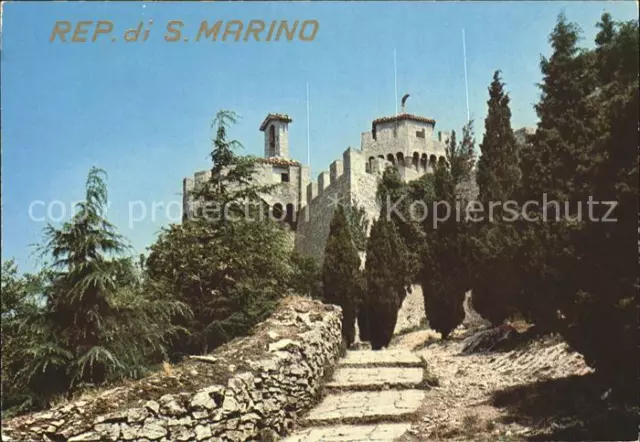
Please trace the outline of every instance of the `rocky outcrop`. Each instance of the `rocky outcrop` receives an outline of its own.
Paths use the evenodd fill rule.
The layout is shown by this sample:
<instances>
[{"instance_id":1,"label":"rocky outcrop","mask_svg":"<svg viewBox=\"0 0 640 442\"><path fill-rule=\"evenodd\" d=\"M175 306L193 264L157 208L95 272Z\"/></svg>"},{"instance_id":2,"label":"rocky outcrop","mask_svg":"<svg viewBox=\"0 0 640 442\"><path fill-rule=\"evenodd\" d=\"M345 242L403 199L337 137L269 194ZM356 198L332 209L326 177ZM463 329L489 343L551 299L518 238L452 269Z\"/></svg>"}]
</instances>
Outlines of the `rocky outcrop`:
<instances>
[{"instance_id":1,"label":"rocky outcrop","mask_svg":"<svg viewBox=\"0 0 640 442\"><path fill-rule=\"evenodd\" d=\"M140 380L108 390L85 395L74 401L58 405L46 411L18 417L4 422L2 440L58 440L79 441L104 440L182 441L223 441L270 440L287 433L299 413L307 409L316 401L323 378L332 371L341 352L341 309L304 298L291 297L284 300L272 316L257 327L252 335L232 341L209 355L193 357L183 363Z\"/></svg>"}]
</instances>

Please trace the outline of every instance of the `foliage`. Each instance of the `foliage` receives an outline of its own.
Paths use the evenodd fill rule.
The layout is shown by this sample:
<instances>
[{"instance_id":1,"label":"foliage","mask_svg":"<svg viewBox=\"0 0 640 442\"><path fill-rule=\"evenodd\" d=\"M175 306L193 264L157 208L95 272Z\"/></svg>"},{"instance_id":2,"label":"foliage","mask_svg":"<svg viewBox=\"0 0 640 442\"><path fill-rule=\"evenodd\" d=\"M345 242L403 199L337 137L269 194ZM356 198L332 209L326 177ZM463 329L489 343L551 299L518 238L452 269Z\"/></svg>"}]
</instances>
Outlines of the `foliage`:
<instances>
[{"instance_id":1,"label":"foliage","mask_svg":"<svg viewBox=\"0 0 640 442\"><path fill-rule=\"evenodd\" d=\"M325 301L342 307L343 313L343 319L342 334L348 345L353 344L355 337L355 321L359 304L362 297L363 283L360 268L360 258L352 239L345 211L342 205L338 205L331 221L329 234L325 249L323 267L322 271L324 296Z\"/></svg>"},{"instance_id":2,"label":"foliage","mask_svg":"<svg viewBox=\"0 0 640 442\"><path fill-rule=\"evenodd\" d=\"M367 258L365 268L366 292L365 301L362 306L362 310L365 314L365 320L360 324L362 336L368 337L374 350L380 349L388 345L391 340L396 324L398 312L404 298L409 280L406 248L398 233L394 223L389 219L383 209L379 219L373 223L370 236L367 243Z\"/></svg>"},{"instance_id":3,"label":"foliage","mask_svg":"<svg viewBox=\"0 0 640 442\"><path fill-rule=\"evenodd\" d=\"M181 225L172 225L162 230L157 241L151 246L147 266L149 275L159 290L171 294L191 308L195 315L181 324L191 333L182 335L173 343L172 356L208 352L232 338L247 333L254 324L266 318L281 298L292 290L309 290L313 273L309 262L296 261L301 267L294 264L290 251L290 243L284 230L264 215L264 204L260 196L271 191L272 187L252 184L256 158L239 156L234 151L242 145L238 141L229 139L228 130L238 117L232 112L222 110L218 113L212 124L216 134L211 152L212 166L210 182L194 191L193 196L202 206L199 216L185 220ZM222 216L208 216L209 204L216 204ZM305 281L296 281L295 277L299 275L304 272Z\"/></svg>"},{"instance_id":4,"label":"foliage","mask_svg":"<svg viewBox=\"0 0 640 442\"><path fill-rule=\"evenodd\" d=\"M20 345L9 344L7 359L11 381L16 391L22 393L33 406L42 406L58 395L64 395L84 386L100 384L122 378L141 376L149 365L164 358L168 341L178 330L171 322L174 317L189 314L184 305L141 288L143 283L134 269L132 260L120 257L127 249L126 243L105 216L107 190L102 169L92 168L88 174L85 200L79 203L74 217L59 228L49 225L44 230L45 241L40 247L41 254L52 259L52 268L46 268L37 276L17 278L12 267L6 283L8 293L13 293L3 305L3 319L7 319L7 326L3 330L3 339L10 343L19 338ZM5 287L3 280L3 300Z\"/></svg>"},{"instance_id":5,"label":"foliage","mask_svg":"<svg viewBox=\"0 0 640 442\"><path fill-rule=\"evenodd\" d=\"M596 48L592 54L596 68L593 76L598 79L597 93L589 95L590 105L598 111L589 151L592 161L584 179L578 170L575 179L578 183L586 182L596 201L616 201L617 206L611 215L617 222L581 222L569 229L565 242L572 245L573 256L562 262L562 268L571 278L570 290L562 295L561 311L565 319L560 331L570 344L584 355L587 362L596 368L598 374L623 394L638 391L638 359L628 357L637 351L637 296L639 285L637 237L638 191L638 138L639 100L638 69L639 44L638 21L616 23L605 12L598 26L600 31L596 37ZM597 216L603 216L608 209L602 205L594 210Z\"/></svg>"},{"instance_id":6,"label":"foliage","mask_svg":"<svg viewBox=\"0 0 640 442\"><path fill-rule=\"evenodd\" d=\"M599 24L595 50L579 49L580 29L561 14L549 39L553 52L549 58L543 57L540 64L542 72L541 97L536 109L540 120L535 135L518 152L522 174L521 185L517 185L511 162L504 166L512 151L511 137L490 137L489 123L494 126L491 133L509 134L506 103L495 78L490 88L489 113L486 120L487 133L482 148L486 163L481 157L478 176L481 198L511 198L514 190L521 204L530 200L526 214L539 220L509 224L501 222L480 226L473 237L474 306L495 323L514 312L522 313L540 329L561 334L573 348L580 351L603 379L621 393L636 391L637 380L638 360L627 356L637 351L637 292L639 287L637 253L638 175L638 21L617 23L605 12ZM610 208L601 201L614 201L617 207L608 216L616 222L601 221ZM597 203L590 207L589 199Z\"/></svg>"},{"instance_id":7,"label":"foliage","mask_svg":"<svg viewBox=\"0 0 640 442\"><path fill-rule=\"evenodd\" d=\"M287 294L292 271L290 263L290 253L286 232L272 222L258 222L241 220L213 223L203 219L197 219L163 229L157 241L151 246L147 266L150 278L164 291L173 295L192 309L193 317L182 324L191 332L175 341L173 348L174 356L205 353L235 337L247 333L254 324L266 318L276 305L279 299Z\"/></svg>"},{"instance_id":8,"label":"foliage","mask_svg":"<svg viewBox=\"0 0 640 442\"><path fill-rule=\"evenodd\" d=\"M364 252L366 249L368 222L365 209L356 202L352 200L350 203L344 206L345 214L354 244L358 252Z\"/></svg>"},{"instance_id":9,"label":"foliage","mask_svg":"<svg viewBox=\"0 0 640 442\"><path fill-rule=\"evenodd\" d=\"M291 257L291 263L293 272L291 278L291 288L293 292L302 295L307 295L316 298L322 298L322 275L319 267L315 259L310 257L306 257L294 251Z\"/></svg>"},{"instance_id":10,"label":"foliage","mask_svg":"<svg viewBox=\"0 0 640 442\"><path fill-rule=\"evenodd\" d=\"M511 126L510 117L509 96L505 93L500 71L496 71L489 87L488 113L485 122L485 135L480 145L481 155L478 162L477 180L479 191L478 199L489 212L483 222L474 226L474 233L471 238L473 255L472 274L472 300L475 310L495 325L499 325L508 317L516 313L517 298L520 294L518 271L514 262L520 238L513 223L503 221L502 203L516 198L521 174L518 162L516 142ZM491 208L493 202L501 204Z\"/></svg>"},{"instance_id":11,"label":"foliage","mask_svg":"<svg viewBox=\"0 0 640 442\"><path fill-rule=\"evenodd\" d=\"M463 129L463 139L458 143L454 131L446 150L446 164L440 163L436 168L434 175L434 201L448 204L434 204L432 217L442 221L435 225L431 223L432 219L426 221L423 225L425 232L425 243L422 254L422 269L420 279L423 290L427 318L431 327L442 334L445 339L464 319L463 303L465 294L470 288L471 282L469 259L470 253L470 227L462 218L462 214L456 213L456 201L466 202L467 196L459 190L472 179L474 159L474 150L473 125L470 121Z\"/></svg>"}]
</instances>

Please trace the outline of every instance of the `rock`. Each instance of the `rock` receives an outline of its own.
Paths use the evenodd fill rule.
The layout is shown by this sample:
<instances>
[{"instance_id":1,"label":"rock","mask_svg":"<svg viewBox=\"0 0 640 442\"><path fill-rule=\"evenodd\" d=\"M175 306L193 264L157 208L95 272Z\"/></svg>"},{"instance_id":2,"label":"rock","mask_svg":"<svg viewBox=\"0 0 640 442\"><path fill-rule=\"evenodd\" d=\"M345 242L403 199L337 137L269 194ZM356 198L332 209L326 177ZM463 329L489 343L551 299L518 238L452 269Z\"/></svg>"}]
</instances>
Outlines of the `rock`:
<instances>
[{"instance_id":1,"label":"rock","mask_svg":"<svg viewBox=\"0 0 640 442\"><path fill-rule=\"evenodd\" d=\"M204 410L206 411L200 410L199 412L198 410L192 412L192 416L195 420L199 421L201 420L205 420L209 418L209 411Z\"/></svg>"},{"instance_id":2,"label":"rock","mask_svg":"<svg viewBox=\"0 0 640 442\"><path fill-rule=\"evenodd\" d=\"M212 437L212 433L210 427L207 425L197 425L195 428L195 432L196 440L203 440Z\"/></svg>"},{"instance_id":3,"label":"rock","mask_svg":"<svg viewBox=\"0 0 640 442\"><path fill-rule=\"evenodd\" d=\"M174 396L168 394L161 397L159 401L162 409L166 415L171 416L178 416L186 414L186 409L180 405L177 401Z\"/></svg>"},{"instance_id":4,"label":"rock","mask_svg":"<svg viewBox=\"0 0 640 442\"><path fill-rule=\"evenodd\" d=\"M120 436L123 440L132 440L136 439L137 435L137 429L136 429L125 423L121 423L120 426L121 433Z\"/></svg>"},{"instance_id":5,"label":"rock","mask_svg":"<svg viewBox=\"0 0 640 442\"><path fill-rule=\"evenodd\" d=\"M247 413L243 415L240 417L241 422L256 421L260 420L260 416L258 414L254 413Z\"/></svg>"},{"instance_id":6,"label":"rock","mask_svg":"<svg viewBox=\"0 0 640 442\"><path fill-rule=\"evenodd\" d=\"M76 442L93 441L97 441L101 440L101 438L99 434L93 431L91 431L75 436L74 436L68 439L68 442Z\"/></svg>"},{"instance_id":7,"label":"rock","mask_svg":"<svg viewBox=\"0 0 640 442\"><path fill-rule=\"evenodd\" d=\"M186 416L181 418L177 419L172 418L167 421L167 426L171 427L175 426L186 427L190 427L193 425L193 421L191 417L190 416Z\"/></svg>"},{"instance_id":8,"label":"rock","mask_svg":"<svg viewBox=\"0 0 640 442\"><path fill-rule=\"evenodd\" d=\"M95 431L105 437L109 440L113 440L115 441L119 439L120 435L120 425L117 423L104 423L100 424L96 424L94 427Z\"/></svg>"},{"instance_id":9,"label":"rock","mask_svg":"<svg viewBox=\"0 0 640 442\"><path fill-rule=\"evenodd\" d=\"M191 359L194 360L201 362L210 363L216 363L219 359L212 356L193 355L188 357Z\"/></svg>"},{"instance_id":10,"label":"rock","mask_svg":"<svg viewBox=\"0 0 640 442\"><path fill-rule=\"evenodd\" d=\"M271 352L280 351L292 346L299 346L299 343L296 342L290 339L283 339L281 340L276 342L269 345L269 347L268 351Z\"/></svg>"},{"instance_id":11,"label":"rock","mask_svg":"<svg viewBox=\"0 0 640 442\"><path fill-rule=\"evenodd\" d=\"M223 411L230 413L236 412L240 410L240 405L234 397L230 395L227 395L224 400L222 407Z\"/></svg>"},{"instance_id":12,"label":"rock","mask_svg":"<svg viewBox=\"0 0 640 442\"><path fill-rule=\"evenodd\" d=\"M210 410L216 408L216 403L207 392L202 391L196 394L195 394L190 404L192 408L197 409L202 409L202 408Z\"/></svg>"},{"instance_id":13,"label":"rock","mask_svg":"<svg viewBox=\"0 0 640 442\"><path fill-rule=\"evenodd\" d=\"M159 439L167 434L167 429L160 425L156 423L146 423L138 433L138 437L146 438L150 440L154 440Z\"/></svg>"},{"instance_id":14,"label":"rock","mask_svg":"<svg viewBox=\"0 0 640 442\"><path fill-rule=\"evenodd\" d=\"M190 441L194 439L196 437L195 432L190 429L185 428L181 427L177 427L171 434L171 440L184 441Z\"/></svg>"},{"instance_id":15,"label":"rock","mask_svg":"<svg viewBox=\"0 0 640 442\"><path fill-rule=\"evenodd\" d=\"M160 407L160 406L157 402L150 400L145 403L145 408L146 408L151 411L155 414L158 414Z\"/></svg>"},{"instance_id":16,"label":"rock","mask_svg":"<svg viewBox=\"0 0 640 442\"><path fill-rule=\"evenodd\" d=\"M126 415L126 419L128 423L134 423L141 422L149 416L149 412L147 408L132 408L127 411Z\"/></svg>"},{"instance_id":17,"label":"rock","mask_svg":"<svg viewBox=\"0 0 640 442\"><path fill-rule=\"evenodd\" d=\"M243 442L245 439L242 431L228 431L226 434L227 441L228 440L232 442Z\"/></svg>"}]
</instances>

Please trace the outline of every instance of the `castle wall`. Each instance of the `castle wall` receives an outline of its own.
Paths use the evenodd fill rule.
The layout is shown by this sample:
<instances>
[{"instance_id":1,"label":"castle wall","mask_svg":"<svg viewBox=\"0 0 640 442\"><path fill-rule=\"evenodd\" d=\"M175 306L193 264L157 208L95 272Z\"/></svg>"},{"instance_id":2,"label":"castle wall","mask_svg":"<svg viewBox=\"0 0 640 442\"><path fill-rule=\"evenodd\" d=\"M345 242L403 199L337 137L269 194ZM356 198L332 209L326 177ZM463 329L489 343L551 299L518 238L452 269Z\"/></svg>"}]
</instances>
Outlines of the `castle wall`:
<instances>
[{"instance_id":1,"label":"castle wall","mask_svg":"<svg viewBox=\"0 0 640 442\"><path fill-rule=\"evenodd\" d=\"M253 183L260 185L276 185L270 192L260 196L270 207L280 203L284 209L289 204L293 205L294 213L299 209L302 203L306 201L305 189L308 182L308 167L302 166L298 163L274 159L263 162L256 162L254 170ZM189 194L202 188L209 180L211 176L210 170L196 172L193 178L184 178L183 183L183 214L194 215L200 206L199 202L194 200ZM282 182L282 173L288 174L289 182Z\"/></svg>"},{"instance_id":2,"label":"castle wall","mask_svg":"<svg viewBox=\"0 0 640 442\"><path fill-rule=\"evenodd\" d=\"M347 201L351 194L349 178L343 174L336 177L334 183L329 183L330 176L328 172L324 172L319 175L317 182L309 183L307 189L307 196L311 198L307 200L306 205L298 214L295 242L295 250L304 256L313 257L317 262L321 263L332 217L338 202Z\"/></svg>"},{"instance_id":3,"label":"castle wall","mask_svg":"<svg viewBox=\"0 0 640 442\"><path fill-rule=\"evenodd\" d=\"M309 183L306 194L307 198L306 206L299 212L295 244L295 249L303 255L314 258L318 264L322 263L331 220L338 203L347 204L350 200L363 207L369 220L377 217L379 210L375 197L378 180L384 168L380 167L380 172L373 174L367 172L367 162L364 155L360 151L350 148L343 153L343 160L332 163L330 167L330 172L323 172L319 174L317 182Z\"/></svg>"}]
</instances>

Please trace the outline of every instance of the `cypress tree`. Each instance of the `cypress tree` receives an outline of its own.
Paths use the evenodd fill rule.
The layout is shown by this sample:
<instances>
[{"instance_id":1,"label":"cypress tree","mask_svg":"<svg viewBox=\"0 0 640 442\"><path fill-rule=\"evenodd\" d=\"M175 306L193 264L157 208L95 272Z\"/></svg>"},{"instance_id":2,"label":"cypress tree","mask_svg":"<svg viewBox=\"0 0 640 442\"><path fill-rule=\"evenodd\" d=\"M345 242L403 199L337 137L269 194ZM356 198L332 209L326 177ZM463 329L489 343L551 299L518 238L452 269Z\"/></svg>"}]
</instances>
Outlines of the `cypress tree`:
<instances>
[{"instance_id":1,"label":"cypress tree","mask_svg":"<svg viewBox=\"0 0 640 442\"><path fill-rule=\"evenodd\" d=\"M580 31L577 25L571 23L561 14L549 38L553 51L549 58L543 57L540 64L544 81L540 84L541 98L535 109L540 119L536 132L529 143L522 148L521 162L522 172L521 202L536 201L539 206L528 215L539 218L536 222L521 222L519 227L522 244L516 260L521 273L523 292L521 309L542 328L560 331L568 324L557 312L570 311L574 302L572 298L573 284L567 276L575 262L575 244L571 239L579 225L559 218L576 215L576 201L586 200L591 188L591 174L597 157L593 149L593 141L597 138L595 109L591 95L596 85L593 54L582 50L577 45ZM547 194L547 200L559 202L542 207L543 194ZM564 211L565 202L569 202L569 211ZM545 215L549 222L544 222Z\"/></svg>"},{"instance_id":2,"label":"cypress tree","mask_svg":"<svg viewBox=\"0 0 640 442\"><path fill-rule=\"evenodd\" d=\"M580 50L577 46L580 30L576 24L568 22L565 16L561 14L549 39L554 52L549 58L543 57L540 64L544 80L539 86L541 90L541 100L535 107L540 120L531 144L524 148L522 152L523 190L522 197L527 200L541 201L543 193L548 193L548 198L563 201L588 194L590 164L593 160L589 147L594 137L595 112L590 103L589 96L596 85L592 65L593 57L587 52Z\"/></svg>"},{"instance_id":3,"label":"cypress tree","mask_svg":"<svg viewBox=\"0 0 640 442\"><path fill-rule=\"evenodd\" d=\"M365 269L367 300L366 310L368 315L368 335L371 341L372 349L377 350L387 346L391 340L396 325L398 310L405 295L409 277L408 273L406 249L393 222L388 219L383 209L380 218L373 224L367 244L367 257Z\"/></svg>"},{"instance_id":4,"label":"cypress tree","mask_svg":"<svg viewBox=\"0 0 640 442\"><path fill-rule=\"evenodd\" d=\"M447 208L442 203L434 207L434 213L441 221L435 229L431 224L424 223L426 236L422 262L421 282L425 303L426 316L431 327L442 334L445 339L464 319L463 303L465 294L470 288L471 284L469 267L470 241L470 233L468 224L456 214L456 203L459 198L465 204L467 196L461 191L471 179L474 161L474 142L472 124L470 121L463 129L463 139L457 143L454 132L446 149L446 163L439 164L434 175L434 190L436 202L448 203L450 211L447 217Z\"/></svg>"},{"instance_id":5,"label":"cypress tree","mask_svg":"<svg viewBox=\"0 0 640 442\"><path fill-rule=\"evenodd\" d=\"M349 225L343 207L339 204L331 220L329 236L326 244L323 267L323 276L324 298L329 303L339 305L343 311L343 321L342 334L348 345L352 344L355 338L355 321L358 305L362 296L362 277L360 269L360 258L351 236Z\"/></svg>"},{"instance_id":6,"label":"cypress tree","mask_svg":"<svg viewBox=\"0 0 640 442\"><path fill-rule=\"evenodd\" d=\"M594 139L595 164L590 174L594 201L615 201L618 205L609 216L617 222L593 222L586 220L579 225L571 239L575 247L575 258L566 272L573 282L569 305L563 312L567 318L568 326L562 331L569 344L584 355L586 361L596 369L596 373L624 394L638 391L638 358L628 357L637 351L637 292L640 282L637 256L638 172L638 142L639 96L638 73L639 39L638 22L615 23L606 12L598 25L600 31L596 37L595 61L597 67L598 87L591 97L598 112L598 137ZM604 205L596 205L593 210L597 217L602 217L609 209Z\"/></svg>"},{"instance_id":7,"label":"cypress tree","mask_svg":"<svg viewBox=\"0 0 640 442\"><path fill-rule=\"evenodd\" d=\"M483 140L480 146L481 155L478 162L477 181L479 189L479 198L486 206L489 201L504 201L512 197L519 182L520 172L517 157L516 140L510 124L511 114L509 104L510 100L504 89L499 70L494 73L493 80L489 88L488 112L485 122L485 132Z\"/></svg>"},{"instance_id":8,"label":"cypress tree","mask_svg":"<svg viewBox=\"0 0 640 442\"><path fill-rule=\"evenodd\" d=\"M513 263L514 255L518 247L518 236L512 223L502 223L500 206L496 206L490 214L493 219L487 219L478 226L473 238L473 291L472 300L474 308L485 318L497 325L516 311L516 297L519 292L519 279ZM492 202L499 202L503 204L514 197L520 178L520 170L517 158L516 140L510 122L511 114L509 103L509 96L505 93L500 71L496 71L489 87L488 113L485 122L485 134L480 146L481 156L478 162L477 180L479 191L479 199L486 211Z\"/></svg>"}]
</instances>

